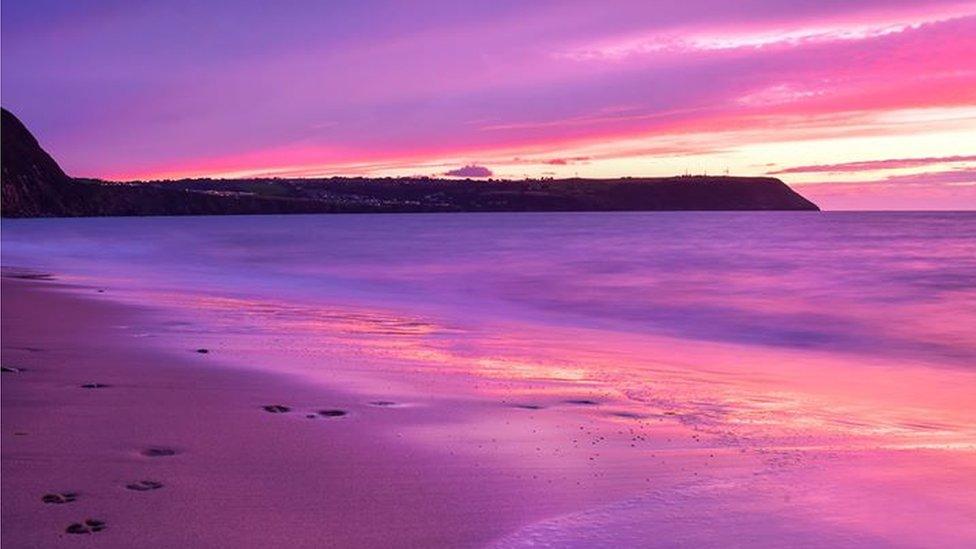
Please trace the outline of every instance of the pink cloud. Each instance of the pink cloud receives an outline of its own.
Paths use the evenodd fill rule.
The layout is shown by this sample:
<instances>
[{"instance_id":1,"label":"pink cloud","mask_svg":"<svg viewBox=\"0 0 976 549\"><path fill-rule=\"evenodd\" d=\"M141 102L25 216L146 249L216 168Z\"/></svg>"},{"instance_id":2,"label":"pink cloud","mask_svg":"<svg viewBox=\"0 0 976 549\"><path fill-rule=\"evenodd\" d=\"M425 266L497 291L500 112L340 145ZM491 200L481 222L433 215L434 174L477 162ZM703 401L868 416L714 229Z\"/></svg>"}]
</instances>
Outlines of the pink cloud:
<instances>
[{"instance_id":1,"label":"pink cloud","mask_svg":"<svg viewBox=\"0 0 976 549\"><path fill-rule=\"evenodd\" d=\"M797 190L826 210L842 210L889 209L912 210L926 209L941 210L976 210L976 168L961 168L961 169L915 174L890 176L877 180L797 184Z\"/></svg>"},{"instance_id":2,"label":"pink cloud","mask_svg":"<svg viewBox=\"0 0 976 549\"><path fill-rule=\"evenodd\" d=\"M962 168L953 170L917 174L895 175L889 176L882 180L881 183L888 184L893 184L910 185L915 184L934 185L941 184L945 185L968 184L976 185L976 168Z\"/></svg>"},{"instance_id":3,"label":"pink cloud","mask_svg":"<svg viewBox=\"0 0 976 549\"><path fill-rule=\"evenodd\" d=\"M269 17L246 6L234 6L232 19L218 3L202 3L193 14L152 7L156 0L134 6L118 5L109 18L87 9L84 18L65 8L16 4L4 13L3 100L27 122L71 174L121 178L167 175L249 174L436 173L475 157L504 173L509 159L520 156L526 173L568 165L577 154L591 156L590 164L641 155L714 157L750 145L856 137L899 136L904 140L946 128L947 120L898 121L889 115L904 110L976 107L976 3L955 1L855 0L848 2L784 2L780 0L654 2L623 0L611 10L594 1L566 5L485 3L452 10L437 2L393 12L378 22L370 0L344 7L338 18L325 3L291 2ZM892 160L862 169L854 162L834 172L911 167ZM791 158L774 158L784 173L801 173ZM818 158L803 164L833 166L837 159ZM227 20L219 29L204 22ZM586 50L597 55L565 55Z\"/></svg>"},{"instance_id":4,"label":"pink cloud","mask_svg":"<svg viewBox=\"0 0 976 549\"><path fill-rule=\"evenodd\" d=\"M580 157L562 158L554 158L546 160L544 164L553 165L557 165L561 166L584 162L590 160L590 157L586 156L578 156Z\"/></svg>"},{"instance_id":5,"label":"pink cloud","mask_svg":"<svg viewBox=\"0 0 976 549\"><path fill-rule=\"evenodd\" d=\"M798 166L767 172L770 175L776 175L802 173L833 172L852 172L907 168L938 164L976 161L976 155L955 156L887 159L841 163Z\"/></svg>"},{"instance_id":6,"label":"pink cloud","mask_svg":"<svg viewBox=\"0 0 976 549\"><path fill-rule=\"evenodd\" d=\"M885 185L943 185L954 186L960 184L971 184L976 185L976 167L964 167L955 169L912 174L890 175L880 179L848 181L836 181L821 183L797 183L796 185L808 188L826 188L825 185L833 185L840 189L858 185L880 186Z\"/></svg>"},{"instance_id":7,"label":"pink cloud","mask_svg":"<svg viewBox=\"0 0 976 549\"><path fill-rule=\"evenodd\" d=\"M462 167L445 172L444 175L453 177L476 178L487 178L492 176L493 172L489 169L483 166L473 165L467 165Z\"/></svg>"},{"instance_id":8,"label":"pink cloud","mask_svg":"<svg viewBox=\"0 0 976 549\"><path fill-rule=\"evenodd\" d=\"M666 29L655 28L647 34L616 37L561 52L557 56L580 61L604 60L617 62L635 57L672 55L686 53L731 50L750 50L803 47L829 43L865 41L918 29L924 26L955 20L976 15L976 5L936 6L931 5L905 9L893 9L865 14L840 14L834 17L791 21L763 21L735 24L716 25L707 23L689 23L685 26Z\"/></svg>"}]
</instances>

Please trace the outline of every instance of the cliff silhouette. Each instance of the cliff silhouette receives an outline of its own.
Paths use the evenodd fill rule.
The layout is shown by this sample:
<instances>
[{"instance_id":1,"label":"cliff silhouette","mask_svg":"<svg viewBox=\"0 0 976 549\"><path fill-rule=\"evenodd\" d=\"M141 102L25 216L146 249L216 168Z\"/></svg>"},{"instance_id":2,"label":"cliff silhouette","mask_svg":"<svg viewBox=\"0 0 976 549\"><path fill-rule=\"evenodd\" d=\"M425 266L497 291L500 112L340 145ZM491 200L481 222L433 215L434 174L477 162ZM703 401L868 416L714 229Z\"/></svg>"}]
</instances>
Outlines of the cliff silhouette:
<instances>
[{"instance_id":1,"label":"cliff silhouette","mask_svg":"<svg viewBox=\"0 0 976 549\"><path fill-rule=\"evenodd\" d=\"M168 181L109 182L69 177L17 117L4 108L0 128L2 187L0 191L0 214L4 217L48 217L326 213L595 211L752 210L816 210L820 209L777 178L692 176L653 178L520 180L447 180L417 177L387 178L338 177L321 179L187 179Z\"/></svg>"}]
</instances>

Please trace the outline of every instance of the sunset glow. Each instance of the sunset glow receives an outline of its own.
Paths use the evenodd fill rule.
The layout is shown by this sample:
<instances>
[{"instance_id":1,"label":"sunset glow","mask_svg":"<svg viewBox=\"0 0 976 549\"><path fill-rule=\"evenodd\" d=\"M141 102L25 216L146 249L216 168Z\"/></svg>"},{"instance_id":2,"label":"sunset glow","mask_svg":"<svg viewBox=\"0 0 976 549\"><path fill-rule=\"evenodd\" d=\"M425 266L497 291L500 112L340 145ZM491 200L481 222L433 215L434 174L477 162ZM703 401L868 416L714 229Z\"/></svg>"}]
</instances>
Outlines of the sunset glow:
<instances>
[{"instance_id":1,"label":"sunset glow","mask_svg":"<svg viewBox=\"0 0 976 549\"><path fill-rule=\"evenodd\" d=\"M437 1L418 6L379 2L295 2L272 7L259 3L102 2L84 7L71 3L6 3L2 25L3 105L19 114L70 175L118 180L193 177L396 175L527 177L611 177L692 173L777 176L826 209L976 209L976 2L876 0L810 2L671 0L652 2L491 2L477 7ZM235 25L223 24L228 9L234 11Z\"/></svg>"}]
</instances>

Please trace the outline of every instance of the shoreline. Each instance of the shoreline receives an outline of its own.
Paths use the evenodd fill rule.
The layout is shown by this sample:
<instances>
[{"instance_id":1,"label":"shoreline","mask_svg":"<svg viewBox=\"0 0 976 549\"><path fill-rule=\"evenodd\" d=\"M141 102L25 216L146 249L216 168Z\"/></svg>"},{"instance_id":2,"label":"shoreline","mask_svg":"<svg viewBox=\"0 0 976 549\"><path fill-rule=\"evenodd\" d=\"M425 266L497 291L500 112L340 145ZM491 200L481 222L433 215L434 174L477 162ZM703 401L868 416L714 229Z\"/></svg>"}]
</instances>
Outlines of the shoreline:
<instances>
[{"instance_id":1,"label":"shoreline","mask_svg":"<svg viewBox=\"0 0 976 549\"><path fill-rule=\"evenodd\" d=\"M164 352L133 341L131 325L152 329L151 323L133 307L86 298L55 281L3 279L3 362L22 371L3 373L3 541L19 547L49 547L72 538L88 538L102 546L148 545L155 547L216 546L472 546L485 544L520 526L534 497L545 496L508 475L489 475L483 460L435 452L387 436L407 421L417 421L423 409L383 409L347 395L260 372L201 366L200 361L220 360L212 354L194 353L192 348ZM106 530L80 537L65 532L69 525L89 518L105 522ZM75 501L62 504L43 503L45 494L77 494ZM162 488L142 491L125 487L137 481L159 482ZM346 416L306 418L318 409L347 411ZM268 413L263 405L288 404L291 413ZM89 383L107 387L84 388Z\"/></svg>"},{"instance_id":2,"label":"shoreline","mask_svg":"<svg viewBox=\"0 0 976 549\"><path fill-rule=\"evenodd\" d=\"M740 398L746 398L748 374L694 369L709 361L684 348L684 366L646 371L659 379L655 392L615 396L616 383L547 381L534 393L504 375L520 363L484 364L495 369L481 377L464 374L473 364L461 354L436 354L431 368L412 369L400 351L383 368L363 373L371 382L358 388L354 355L330 348L365 329L364 345L404 344L395 331L434 328L407 318L331 310L340 324L317 325L309 336L328 353L308 354L312 342L287 342L202 314L193 300L178 305L117 293L119 286L75 282L39 271L6 269L2 280L3 366L2 418L2 542L19 547L52 547L65 542L124 548L140 544L156 547L399 547L403 546L522 547L538 544L609 546L724 546L737 539L770 546L792 543L846 547L941 540L946 547L963 547L976 538L971 526L972 449L883 448L883 438L826 437L812 429L784 432L781 440L740 438L699 423L710 406L680 388L662 385L668 375L708 383L737 380ZM280 314L300 325L307 320L273 304L228 301L235 314ZM89 518L100 530L75 536L67 530ZM920 434L949 426L916 416ZM313 362L317 374L307 378L288 361ZM566 361L573 353L560 342L553 356ZM760 378L756 390L777 387ZM779 364L761 372L785 374ZM917 391L923 378L906 378ZM678 410L655 416L651 408ZM276 331L291 325L278 317ZM344 325L355 318L366 326Z\"/></svg>"}]
</instances>

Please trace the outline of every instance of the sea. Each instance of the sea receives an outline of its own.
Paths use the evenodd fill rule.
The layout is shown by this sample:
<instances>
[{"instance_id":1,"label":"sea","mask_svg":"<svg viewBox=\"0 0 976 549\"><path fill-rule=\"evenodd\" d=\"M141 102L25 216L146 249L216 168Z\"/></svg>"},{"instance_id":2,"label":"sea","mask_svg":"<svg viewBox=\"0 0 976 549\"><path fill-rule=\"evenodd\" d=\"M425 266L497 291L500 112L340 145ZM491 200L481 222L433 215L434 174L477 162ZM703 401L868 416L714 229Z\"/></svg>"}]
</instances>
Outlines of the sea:
<instances>
[{"instance_id":1,"label":"sea","mask_svg":"<svg viewBox=\"0 0 976 549\"><path fill-rule=\"evenodd\" d=\"M600 455L620 457L620 468L639 468L654 456L743 455L742 461L657 490L636 487L628 497L536 522L497 541L498 547L543 546L915 545L972 546L976 539L976 357L976 212L651 212L643 213L473 213L42 219L2 221L2 264L6 273L43 275L95 298L132 303L171 318L164 331L133 336L194 342L219 352L237 367L279 372L310 382L407 402L495 402L537 411L556 409L583 414L610 434L629 429L629 438ZM489 411L482 420L417 426L412 442L436 448L447 439L495 425ZM504 444L505 428L491 430ZM516 461L523 441L512 441ZM636 426L653 431L633 437Z\"/></svg>"}]
</instances>

